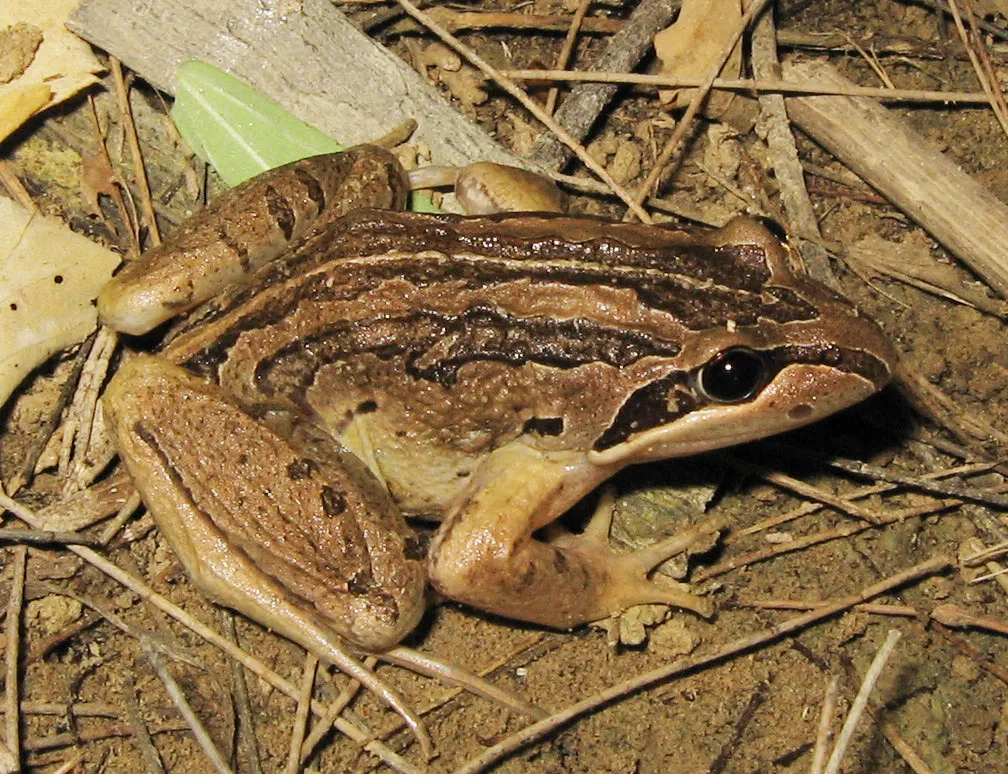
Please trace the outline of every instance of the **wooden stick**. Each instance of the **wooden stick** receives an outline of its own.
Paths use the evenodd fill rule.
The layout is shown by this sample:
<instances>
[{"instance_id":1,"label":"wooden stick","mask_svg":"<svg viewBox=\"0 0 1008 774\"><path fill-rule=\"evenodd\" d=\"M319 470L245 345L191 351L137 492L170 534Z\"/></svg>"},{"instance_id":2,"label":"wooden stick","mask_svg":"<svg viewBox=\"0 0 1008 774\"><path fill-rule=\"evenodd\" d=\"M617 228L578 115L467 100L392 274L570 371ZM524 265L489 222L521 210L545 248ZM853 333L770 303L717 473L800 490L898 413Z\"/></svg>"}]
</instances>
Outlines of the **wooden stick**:
<instances>
[{"instance_id":1,"label":"wooden stick","mask_svg":"<svg viewBox=\"0 0 1008 774\"><path fill-rule=\"evenodd\" d=\"M152 247L161 244L160 233L154 210L148 178L129 98L129 91L124 78L120 61L113 56L110 61L119 107L134 168L134 181L139 191L141 210L148 229Z\"/></svg>"},{"instance_id":2,"label":"wooden stick","mask_svg":"<svg viewBox=\"0 0 1008 774\"><path fill-rule=\"evenodd\" d=\"M116 0L84 0L67 25L75 32L112 55L157 88L174 94L176 69L186 60L201 59L227 71L261 91L290 112L337 139L348 144L371 141L406 119L415 118L421 123L414 139L428 145L437 164L461 165L482 160L519 165L523 162L489 137L480 127L457 113L438 91L396 56L354 27L328 0L300 0L285 7L285 13L265 13L259 0L205 0L197 5L183 0L157 0L124 4Z\"/></svg>"},{"instance_id":3,"label":"wooden stick","mask_svg":"<svg viewBox=\"0 0 1008 774\"><path fill-rule=\"evenodd\" d=\"M989 105L989 98L981 92L910 89L892 89L881 87L860 86L849 82L834 84L822 82L794 82L777 78L715 78L711 86L712 90L751 91L789 95L832 95L871 98L884 101L931 104L938 104ZM509 69L500 71L513 80L524 81L622 84L674 88L693 88L702 86L705 82L703 78L632 73L558 70Z\"/></svg>"},{"instance_id":4,"label":"wooden stick","mask_svg":"<svg viewBox=\"0 0 1008 774\"><path fill-rule=\"evenodd\" d=\"M810 774L822 774L826 761L826 757L829 751L828 745L832 739L831 725L836 711L836 705L839 692L839 676L834 676L829 683L825 692L818 725L816 741L813 751L813 761L810 767Z\"/></svg>"},{"instance_id":5,"label":"wooden stick","mask_svg":"<svg viewBox=\"0 0 1008 774\"><path fill-rule=\"evenodd\" d=\"M839 291L839 285L831 269L827 252L823 245L816 214L805 184L804 171L787 116L783 95L777 94L760 94L758 98L762 122L765 127L767 146L787 218L789 235L795 240L809 276ZM776 34L772 9L764 12L755 24L751 36L751 52L750 57L754 75L761 78L780 78L780 67L776 43Z\"/></svg>"},{"instance_id":6,"label":"wooden stick","mask_svg":"<svg viewBox=\"0 0 1008 774\"><path fill-rule=\"evenodd\" d=\"M13 549L12 576L10 582L10 591L6 614L6 635L5 704L6 708L5 727L6 745L16 766L21 763L20 715L19 710L20 705L19 694L20 687L19 664L22 607L24 598L24 587L27 553L26 546L19 546Z\"/></svg>"},{"instance_id":7,"label":"wooden stick","mask_svg":"<svg viewBox=\"0 0 1008 774\"><path fill-rule=\"evenodd\" d=\"M235 774L221 754L202 721L188 701L183 690L168 670L161 653L144 640L141 640L141 646L157 675L164 685L169 696L189 726L207 761L217 774Z\"/></svg>"},{"instance_id":8,"label":"wooden stick","mask_svg":"<svg viewBox=\"0 0 1008 774\"><path fill-rule=\"evenodd\" d=\"M565 68L569 62L591 0L579 0L579 4L571 21L560 53L557 58L555 66L559 69ZM559 87L555 85L549 89L544 110L550 114L554 112L559 94Z\"/></svg>"},{"instance_id":9,"label":"wooden stick","mask_svg":"<svg viewBox=\"0 0 1008 774\"><path fill-rule=\"evenodd\" d=\"M131 670L127 670L124 685L121 692L125 709L125 713L131 728L134 742L141 755L147 774L165 774L165 768L155 747L149 730L142 716L136 693L136 688Z\"/></svg>"},{"instance_id":10,"label":"wooden stick","mask_svg":"<svg viewBox=\"0 0 1008 774\"><path fill-rule=\"evenodd\" d=\"M242 664L273 687L296 701L299 695L297 687L267 667L264 663L244 652L228 640L184 610L150 588L139 578L130 574L92 549L83 546L69 545L68 550L135 593L144 600L168 615ZM409 762L382 744L370 738L349 722L338 717L334 724L338 730L381 759L395 770L407 774L418 774L419 770ZM40 528L40 519L29 509L0 492L0 507L7 510L36 529ZM325 714L325 707L320 701L312 700L312 711L320 716Z\"/></svg>"},{"instance_id":11,"label":"wooden stick","mask_svg":"<svg viewBox=\"0 0 1008 774\"><path fill-rule=\"evenodd\" d=\"M723 48L701 84L691 98L690 103L666 143L644 181L637 190L634 198L639 202L644 201L657 187L667 170L675 168L678 157L688 135L692 130L693 123L707 99L714 82L718 77L753 19L760 14L767 5L769 0L754 0L746 8L734 31L733 36Z\"/></svg>"},{"instance_id":12,"label":"wooden stick","mask_svg":"<svg viewBox=\"0 0 1008 774\"><path fill-rule=\"evenodd\" d=\"M301 750L306 734L312 695L314 689L318 664L318 659L314 654L307 652L305 658L299 696L294 719L285 774L297 774L301 769Z\"/></svg>"},{"instance_id":13,"label":"wooden stick","mask_svg":"<svg viewBox=\"0 0 1008 774\"><path fill-rule=\"evenodd\" d=\"M421 23L457 53L482 72L502 89L516 100L573 152L584 165L600 179L629 207L630 211L644 223L651 223L650 217L635 200L587 151L578 140L514 83L458 39L442 28L409 0L397 0L400 6L411 16Z\"/></svg>"},{"instance_id":14,"label":"wooden stick","mask_svg":"<svg viewBox=\"0 0 1008 774\"><path fill-rule=\"evenodd\" d=\"M678 4L665 0L642 0L635 8L624 26L609 40L605 50L589 65L590 74L605 71L620 73L632 70L651 47L655 34L670 23L674 16ZM598 82L583 84L573 89L556 112L555 119L574 137L582 141L618 90L618 84ZM545 134L538 137L528 155L550 170L560 171L572 157L571 152L553 135Z\"/></svg>"},{"instance_id":15,"label":"wooden stick","mask_svg":"<svg viewBox=\"0 0 1008 774\"><path fill-rule=\"evenodd\" d=\"M876 102L863 99L818 96L787 99L788 112L793 122L923 227L947 249L972 269L1002 296L1008 296L1008 207ZM848 86L848 82L831 67L819 63L805 62L788 65L783 75L790 81L817 81L827 87Z\"/></svg>"},{"instance_id":16,"label":"wooden stick","mask_svg":"<svg viewBox=\"0 0 1008 774\"><path fill-rule=\"evenodd\" d=\"M824 769L825 774L838 774L841 761L852 738L858 721L864 712L870 695L881 673L901 635L899 630L894 629L889 631L886 641L877 653L864 679L843 726L837 742Z\"/></svg>"}]
</instances>

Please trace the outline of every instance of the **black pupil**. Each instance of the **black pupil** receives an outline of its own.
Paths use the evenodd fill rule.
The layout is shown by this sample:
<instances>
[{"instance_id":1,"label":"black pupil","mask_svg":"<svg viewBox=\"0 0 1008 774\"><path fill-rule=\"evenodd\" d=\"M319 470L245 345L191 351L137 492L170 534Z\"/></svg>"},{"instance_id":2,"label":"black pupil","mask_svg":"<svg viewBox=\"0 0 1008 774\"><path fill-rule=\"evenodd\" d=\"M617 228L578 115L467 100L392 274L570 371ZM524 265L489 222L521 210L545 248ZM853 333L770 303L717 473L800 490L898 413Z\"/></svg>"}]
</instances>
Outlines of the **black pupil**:
<instances>
[{"instance_id":1,"label":"black pupil","mask_svg":"<svg viewBox=\"0 0 1008 774\"><path fill-rule=\"evenodd\" d=\"M727 350L721 353L703 367L700 374L700 385L703 392L712 400L725 403L738 402L752 397L763 385L765 368L762 358L751 350L738 348Z\"/></svg>"}]
</instances>

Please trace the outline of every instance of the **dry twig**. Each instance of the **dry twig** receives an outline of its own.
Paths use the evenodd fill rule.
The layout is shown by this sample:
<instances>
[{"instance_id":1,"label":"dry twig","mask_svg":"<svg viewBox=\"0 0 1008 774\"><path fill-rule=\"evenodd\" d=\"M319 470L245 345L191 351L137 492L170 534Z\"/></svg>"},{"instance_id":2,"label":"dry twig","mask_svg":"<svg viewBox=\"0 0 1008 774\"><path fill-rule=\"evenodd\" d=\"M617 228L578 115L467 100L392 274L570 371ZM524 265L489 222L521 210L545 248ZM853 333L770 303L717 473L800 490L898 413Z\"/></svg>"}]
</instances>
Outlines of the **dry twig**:
<instances>
[{"instance_id":1,"label":"dry twig","mask_svg":"<svg viewBox=\"0 0 1008 774\"><path fill-rule=\"evenodd\" d=\"M589 155L582 145L565 129L512 81L480 57L468 47L435 22L429 16L408 0L397 0L404 10L430 30L445 43L492 80L503 90L515 99L559 139L573 151L581 161L617 195L642 222L650 223L651 219L636 200L623 187L619 185L603 167Z\"/></svg>"},{"instance_id":2,"label":"dry twig","mask_svg":"<svg viewBox=\"0 0 1008 774\"><path fill-rule=\"evenodd\" d=\"M48 409L46 417L27 453L19 471L13 476L7 488L8 493L13 496L27 483L33 479L38 463L48 444L50 438L58 427L64 410L74 395L90 351L98 332L94 332L81 343L74 357L73 364L56 400Z\"/></svg>"},{"instance_id":3,"label":"dry twig","mask_svg":"<svg viewBox=\"0 0 1008 774\"><path fill-rule=\"evenodd\" d=\"M823 246L817 218L805 186L804 171L790 127L782 95L765 93L758 96L761 112L760 120L766 135L766 142L774 168L774 178L778 184L785 211L789 219L789 232L795 238L809 276L838 290L838 283L830 267L827 252ZM754 75L758 78L780 78L780 67L777 55L773 14L772 10L762 13L754 26L751 38L751 59Z\"/></svg>"},{"instance_id":4,"label":"dry twig","mask_svg":"<svg viewBox=\"0 0 1008 774\"><path fill-rule=\"evenodd\" d=\"M149 184L129 99L128 88L125 82L120 61L116 56L110 56L110 62L123 126L124 126L134 168L134 179L140 193L141 205L152 246L158 246L161 242L160 234L155 215Z\"/></svg>"},{"instance_id":5,"label":"dry twig","mask_svg":"<svg viewBox=\"0 0 1008 774\"><path fill-rule=\"evenodd\" d=\"M10 590L6 612L5 707L5 736L6 745L16 765L20 765L21 757L20 720L19 709L20 705L19 692L20 687L19 660L21 633L21 619L24 596L24 586L27 555L27 547L19 546L12 549L13 559L11 566Z\"/></svg>"},{"instance_id":6,"label":"dry twig","mask_svg":"<svg viewBox=\"0 0 1008 774\"><path fill-rule=\"evenodd\" d=\"M336 719L350 703L361 687L359 682L351 678L341 691L337 699L330 704L324 716L316 722L310 733L304 738L300 751L300 762L305 763L321 740L331 729ZM369 670L373 670L377 662L377 658L368 655L364 662L364 667ZM429 710L421 710L420 715L426 715ZM396 727L404 727L404 723Z\"/></svg>"},{"instance_id":7,"label":"dry twig","mask_svg":"<svg viewBox=\"0 0 1008 774\"><path fill-rule=\"evenodd\" d=\"M732 607L768 610L810 610L820 607L829 603L822 601L813 601L769 599L762 600L742 600L731 602ZM912 606L893 604L864 604L856 606L856 611L871 614L898 617L918 618L922 613Z\"/></svg>"},{"instance_id":8,"label":"dry twig","mask_svg":"<svg viewBox=\"0 0 1008 774\"><path fill-rule=\"evenodd\" d=\"M575 44L591 0L580 0L579 4L571 21L561 51L558 55L555 65L556 69L564 69L569 61ZM549 90L544 108L547 113L552 114L555 109L559 90L557 86L552 86Z\"/></svg>"},{"instance_id":9,"label":"dry twig","mask_svg":"<svg viewBox=\"0 0 1008 774\"><path fill-rule=\"evenodd\" d=\"M856 726L866 707L870 694L878 680L884 667L891 655L901 635L900 631L894 629L889 631L886 641L878 651L864 679L839 735L838 739L824 770L824 774L838 774L841 761L853 736Z\"/></svg>"},{"instance_id":10,"label":"dry twig","mask_svg":"<svg viewBox=\"0 0 1008 774\"><path fill-rule=\"evenodd\" d=\"M926 504L890 512L876 524L861 522L844 524L834 529L826 530L796 539L790 542L774 546L765 550L749 552L716 565L700 569L692 575L693 582L700 583L746 566L834 540L846 538L867 530L913 518L939 513L961 504L960 500L941 500Z\"/></svg>"},{"instance_id":11,"label":"dry twig","mask_svg":"<svg viewBox=\"0 0 1008 774\"><path fill-rule=\"evenodd\" d=\"M974 616L959 606L950 603L937 606L931 612L931 617L946 626L953 628L978 628L1004 635L1008 635L1008 621L988 616Z\"/></svg>"},{"instance_id":12,"label":"dry twig","mask_svg":"<svg viewBox=\"0 0 1008 774\"><path fill-rule=\"evenodd\" d=\"M140 753L148 774L165 774L164 766L154 744L147 725L142 716L139 704L136 695L136 688L132 673L127 670L126 680L121 693L125 709L125 713L132 730L134 741Z\"/></svg>"},{"instance_id":13,"label":"dry twig","mask_svg":"<svg viewBox=\"0 0 1008 774\"><path fill-rule=\"evenodd\" d=\"M312 695L315 683L318 664L318 659L313 653L306 653L302 674L302 678L297 706L293 722L287 765L285 770L286 774L297 774L301 767L301 752L306 733Z\"/></svg>"},{"instance_id":14,"label":"dry twig","mask_svg":"<svg viewBox=\"0 0 1008 774\"><path fill-rule=\"evenodd\" d=\"M731 79L715 78L711 83L711 90L751 91L789 95L865 97L885 102L936 104L988 105L988 96L978 92L948 91L912 89L892 89L845 84L759 78L755 79L739 78ZM614 73L587 71L566 71L519 69L507 69L500 72L513 80L539 82L605 83L675 88L699 88L707 82L703 79L686 77L629 73Z\"/></svg>"},{"instance_id":15,"label":"dry twig","mask_svg":"<svg viewBox=\"0 0 1008 774\"><path fill-rule=\"evenodd\" d=\"M672 21L678 4L670 0L642 0L634 8L626 22L607 42L606 48L587 66L590 73L605 72L621 73L631 71L651 48L655 35ZM577 140L583 141L600 115L616 94L617 85L605 82L588 82L575 87L561 105L554 118ZM535 141L529 155L550 170L560 170L571 160L571 153L555 136L545 133ZM586 19L586 25L594 20Z\"/></svg>"},{"instance_id":16,"label":"dry twig","mask_svg":"<svg viewBox=\"0 0 1008 774\"><path fill-rule=\"evenodd\" d=\"M296 701L299 691L294 685L277 674L260 661L246 653L188 613L153 590L142 581L108 560L90 548L72 545L67 548L90 564L139 596L145 601L168 615L239 662L266 682ZM417 772L416 767L383 745L371 739L352 724L341 718L335 724L337 729L400 772ZM37 529L41 521L27 508L0 493L0 506ZM325 714L325 707L320 702L312 701L312 711L319 715Z\"/></svg>"},{"instance_id":17,"label":"dry twig","mask_svg":"<svg viewBox=\"0 0 1008 774\"><path fill-rule=\"evenodd\" d=\"M810 774L821 774L826 762L832 735L831 727L836 710L836 706L839 693L839 676L834 676L830 681L825 692L820 714L815 745L813 751L813 758L810 768Z\"/></svg>"},{"instance_id":18,"label":"dry twig","mask_svg":"<svg viewBox=\"0 0 1008 774\"><path fill-rule=\"evenodd\" d=\"M249 698L247 682L241 665L233 659L229 659L232 678L232 694L238 717L239 748L244 754L245 760L252 774L263 774L255 730L255 721ZM219 608L219 618L223 625L225 636L238 648L238 644L234 613L228 609Z\"/></svg>"},{"instance_id":19,"label":"dry twig","mask_svg":"<svg viewBox=\"0 0 1008 774\"><path fill-rule=\"evenodd\" d=\"M210 737L209 733L187 700L183 691L168 670L160 651L143 638L140 645L172 700L192 731L196 740L216 774L234 774Z\"/></svg>"},{"instance_id":20,"label":"dry twig","mask_svg":"<svg viewBox=\"0 0 1008 774\"><path fill-rule=\"evenodd\" d=\"M781 488L832 507L840 511L873 524L880 524L885 517L870 509L858 505L847 498L839 497L793 477L752 462L730 455L720 455L730 465L744 472L757 475L766 481Z\"/></svg>"},{"instance_id":21,"label":"dry twig","mask_svg":"<svg viewBox=\"0 0 1008 774\"><path fill-rule=\"evenodd\" d=\"M0 528L0 542L6 542L27 543L39 545L56 544L73 544L95 546L100 544L98 540L87 535L77 532L71 532L9 528Z\"/></svg>"},{"instance_id":22,"label":"dry twig","mask_svg":"<svg viewBox=\"0 0 1008 774\"><path fill-rule=\"evenodd\" d=\"M888 468L883 468L858 461L820 454L806 449L797 449L773 442L772 446L793 457L801 457L860 477L897 484L931 494L954 497L996 508L1008 508L1008 496L989 489L980 489L956 482L944 482L921 476L903 474Z\"/></svg>"},{"instance_id":23,"label":"dry twig","mask_svg":"<svg viewBox=\"0 0 1008 774\"><path fill-rule=\"evenodd\" d=\"M753 0L746 9L734 34L719 56L717 61L692 97L690 104L663 149L647 177L637 191L634 198L638 203L643 201L650 195L666 172L693 126L693 122L702 108L715 81L751 22L768 5L768 0ZM631 209L636 215L636 210Z\"/></svg>"},{"instance_id":24,"label":"dry twig","mask_svg":"<svg viewBox=\"0 0 1008 774\"><path fill-rule=\"evenodd\" d=\"M819 511L826 506L818 502L814 503L805 503L790 511L770 517L748 527L734 531L725 537L724 542L727 546L736 543L743 537L776 527ZM998 462L984 462L967 464L929 472L920 477L927 479L937 479L949 476L965 476L988 472L998 466ZM876 494L894 491L899 487L894 484L879 484L855 489L842 496L845 501L857 500Z\"/></svg>"},{"instance_id":25,"label":"dry twig","mask_svg":"<svg viewBox=\"0 0 1008 774\"><path fill-rule=\"evenodd\" d=\"M949 8L961 40L966 50L979 82L990 101L990 105L1003 132L1008 136L1008 107L998 79L977 29L974 14L969 15L971 30L967 32L956 0L948 0Z\"/></svg>"}]
</instances>

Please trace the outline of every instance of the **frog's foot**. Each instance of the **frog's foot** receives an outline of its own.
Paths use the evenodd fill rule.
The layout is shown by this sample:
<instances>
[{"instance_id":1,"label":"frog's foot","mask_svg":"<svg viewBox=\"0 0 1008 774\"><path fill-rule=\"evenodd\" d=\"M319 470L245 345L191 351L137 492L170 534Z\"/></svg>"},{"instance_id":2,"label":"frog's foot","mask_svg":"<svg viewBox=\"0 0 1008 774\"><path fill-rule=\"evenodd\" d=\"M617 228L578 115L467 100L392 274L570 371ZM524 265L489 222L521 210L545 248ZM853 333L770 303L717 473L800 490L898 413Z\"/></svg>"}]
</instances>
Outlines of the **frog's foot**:
<instances>
[{"instance_id":1,"label":"frog's foot","mask_svg":"<svg viewBox=\"0 0 1008 774\"><path fill-rule=\"evenodd\" d=\"M712 602L692 594L689 585L667 579L653 580L649 577L654 569L663 562L680 554L705 536L724 528L724 521L722 517L706 519L690 529L640 549L623 553L614 551L610 544L609 537L615 502L615 494L611 487L606 486L594 513L582 533L578 534L552 529L549 544L558 549L575 552L586 562L599 567L609 578L600 601L613 615L633 606L644 604L664 604L690 610L707 619L713 614Z\"/></svg>"}]
</instances>

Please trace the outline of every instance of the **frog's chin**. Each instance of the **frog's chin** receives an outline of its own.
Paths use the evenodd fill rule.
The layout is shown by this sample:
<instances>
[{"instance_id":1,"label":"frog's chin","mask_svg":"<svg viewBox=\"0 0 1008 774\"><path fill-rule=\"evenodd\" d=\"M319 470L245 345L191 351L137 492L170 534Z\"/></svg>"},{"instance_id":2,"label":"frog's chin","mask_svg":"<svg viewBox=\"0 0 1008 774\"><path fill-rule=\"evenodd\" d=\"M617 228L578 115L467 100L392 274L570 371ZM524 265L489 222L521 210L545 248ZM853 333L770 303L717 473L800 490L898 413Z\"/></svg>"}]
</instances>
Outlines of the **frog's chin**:
<instances>
[{"instance_id":1,"label":"frog's chin","mask_svg":"<svg viewBox=\"0 0 1008 774\"><path fill-rule=\"evenodd\" d=\"M877 390L878 386L863 376L822 366L796 364L784 369L772 383L753 399L744 403L712 405L693 411L668 423L633 435L624 442L603 450L591 450L588 455L589 461L596 465L630 464L692 455L740 444L788 431L814 422L867 398Z\"/></svg>"}]
</instances>

